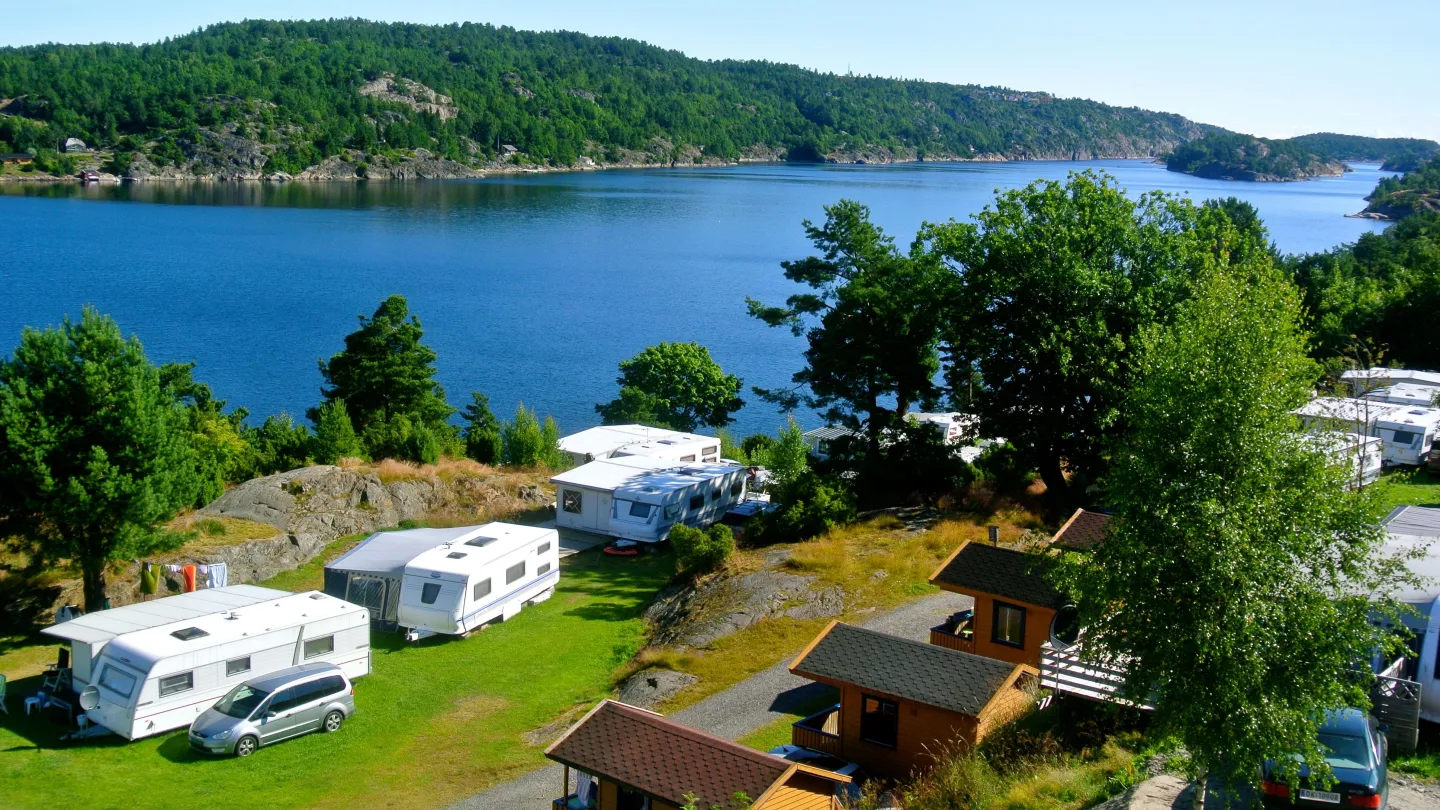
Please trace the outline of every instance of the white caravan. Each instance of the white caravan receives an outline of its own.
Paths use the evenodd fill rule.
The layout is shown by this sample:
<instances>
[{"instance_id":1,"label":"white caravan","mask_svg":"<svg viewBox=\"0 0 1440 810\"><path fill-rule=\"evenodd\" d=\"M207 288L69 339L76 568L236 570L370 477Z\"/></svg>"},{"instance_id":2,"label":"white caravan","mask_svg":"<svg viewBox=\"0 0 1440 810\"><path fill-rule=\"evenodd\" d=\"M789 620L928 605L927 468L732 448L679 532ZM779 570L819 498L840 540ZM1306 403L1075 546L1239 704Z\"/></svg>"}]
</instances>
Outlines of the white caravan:
<instances>
[{"instance_id":1,"label":"white caravan","mask_svg":"<svg viewBox=\"0 0 1440 810\"><path fill-rule=\"evenodd\" d=\"M289 592L249 585L236 585L175 595L94 612L45 628L41 632L68 642L71 652L72 682L76 692L82 691L92 680L92 664L108 642L118 636L183 620L245 607L257 603L289 596Z\"/></svg>"},{"instance_id":2,"label":"white caravan","mask_svg":"<svg viewBox=\"0 0 1440 810\"><path fill-rule=\"evenodd\" d=\"M1431 722L1440 722L1440 668L1437 664L1437 655L1440 651L1440 509L1409 506L1395 508L1381 523L1387 534L1383 550L1394 555L1411 555L1418 549L1424 549L1419 557L1408 556L1407 565L1411 572L1420 576L1423 583L1391 595L1399 602L1413 609L1415 613L1402 616L1402 621L1412 632L1412 654L1400 675L1422 684L1420 717Z\"/></svg>"},{"instance_id":3,"label":"white caravan","mask_svg":"<svg viewBox=\"0 0 1440 810\"><path fill-rule=\"evenodd\" d=\"M640 542L655 543L666 539L673 525L709 526L719 520L745 497L747 468L725 463L684 463L651 457L635 456L598 460L553 477L551 481L557 485L557 526L608 535Z\"/></svg>"},{"instance_id":4,"label":"white caravan","mask_svg":"<svg viewBox=\"0 0 1440 810\"><path fill-rule=\"evenodd\" d=\"M1376 367L1369 369L1349 370L1342 373L1342 378L1351 388L1353 396L1363 396L1368 391L1401 383L1429 388L1433 390L1440 390L1440 372L1405 369Z\"/></svg>"},{"instance_id":5,"label":"white caravan","mask_svg":"<svg viewBox=\"0 0 1440 810\"><path fill-rule=\"evenodd\" d=\"M1376 422L1376 434L1384 441L1384 460L1386 464L1418 466L1425 463L1432 451L1440 421L1440 409L1420 408L1403 408L1399 413Z\"/></svg>"},{"instance_id":6,"label":"white caravan","mask_svg":"<svg viewBox=\"0 0 1440 810\"><path fill-rule=\"evenodd\" d=\"M351 680L370 673L369 611L317 591L298 594L289 594L218 613L212 613L120 635L109 640L92 664L93 681L80 693L79 702L89 722L132 740L187 726L236 685L248 679L302 663L323 662L339 666Z\"/></svg>"},{"instance_id":7,"label":"white caravan","mask_svg":"<svg viewBox=\"0 0 1440 810\"><path fill-rule=\"evenodd\" d=\"M1440 396L1440 388L1430 387L1406 383L1399 383L1372 391L1365 395L1365 399L1403 406L1423 408L1435 407L1437 396Z\"/></svg>"},{"instance_id":8,"label":"white caravan","mask_svg":"<svg viewBox=\"0 0 1440 810\"><path fill-rule=\"evenodd\" d=\"M1353 433L1323 432L1319 433L1301 434L1300 439L1318 450L1324 452L1336 463L1347 467L1350 474L1346 487L1350 489L1364 488L1378 480L1382 470L1383 443L1380 438L1363 436Z\"/></svg>"},{"instance_id":9,"label":"white caravan","mask_svg":"<svg viewBox=\"0 0 1440 810\"><path fill-rule=\"evenodd\" d=\"M410 629L405 638L413 640L436 633L464 635L491 622L508 620L527 605L543 601L552 596L560 577L558 532L554 529L495 522L467 529L472 530L449 543L420 553L404 566L398 621L400 626Z\"/></svg>"},{"instance_id":10,"label":"white caravan","mask_svg":"<svg viewBox=\"0 0 1440 810\"><path fill-rule=\"evenodd\" d=\"M559 446L576 466L616 456L648 456L679 461L701 462L718 460L720 451L719 438L631 424L602 426L591 428L559 439Z\"/></svg>"}]
</instances>

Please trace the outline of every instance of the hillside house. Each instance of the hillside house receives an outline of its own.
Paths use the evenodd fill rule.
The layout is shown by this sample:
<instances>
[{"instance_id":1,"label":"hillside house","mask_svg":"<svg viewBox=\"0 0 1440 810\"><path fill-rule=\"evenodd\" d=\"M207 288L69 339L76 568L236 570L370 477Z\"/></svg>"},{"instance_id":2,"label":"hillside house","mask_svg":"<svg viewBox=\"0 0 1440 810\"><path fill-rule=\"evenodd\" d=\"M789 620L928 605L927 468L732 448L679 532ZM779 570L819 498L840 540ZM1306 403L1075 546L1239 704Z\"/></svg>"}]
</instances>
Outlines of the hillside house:
<instances>
[{"instance_id":1,"label":"hillside house","mask_svg":"<svg viewBox=\"0 0 1440 810\"><path fill-rule=\"evenodd\" d=\"M791 762L679 724L656 713L607 699L596 706L545 751L547 757L565 766L563 796L552 803L555 810L676 810L694 797L696 807L738 810L745 806L737 794L750 798L750 810L840 810L836 791L851 781L849 777ZM572 791L571 770L576 772Z\"/></svg>"},{"instance_id":2,"label":"hillside house","mask_svg":"<svg viewBox=\"0 0 1440 810\"><path fill-rule=\"evenodd\" d=\"M934 646L833 621L788 667L792 673L839 689L840 705L793 724L792 743L858 763L869 775L899 779L934 765L936 752L953 745L970 747L1023 712L1032 704L1037 672L1033 667Z\"/></svg>"},{"instance_id":3,"label":"hillside house","mask_svg":"<svg viewBox=\"0 0 1440 810\"><path fill-rule=\"evenodd\" d=\"M1016 550L967 541L936 569L929 581L944 590L973 597L974 607L969 618L961 614L931 631L931 642L936 645L999 660L1036 667L1040 665L1041 646L1058 630L1064 632L1057 621L1068 600L1050 584L1039 569L1045 558ZM1064 613L1073 620L1073 611Z\"/></svg>"}]
</instances>

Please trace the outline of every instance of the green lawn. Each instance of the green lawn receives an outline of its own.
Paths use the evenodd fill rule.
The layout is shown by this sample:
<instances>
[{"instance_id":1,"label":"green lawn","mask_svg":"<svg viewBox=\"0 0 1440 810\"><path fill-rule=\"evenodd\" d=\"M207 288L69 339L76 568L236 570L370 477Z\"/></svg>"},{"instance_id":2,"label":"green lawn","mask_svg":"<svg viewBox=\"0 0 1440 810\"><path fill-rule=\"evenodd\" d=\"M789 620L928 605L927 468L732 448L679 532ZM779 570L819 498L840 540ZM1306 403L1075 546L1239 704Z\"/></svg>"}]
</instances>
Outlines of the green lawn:
<instances>
[{"instance_id":1,"label":"green lawn","mask_svg":"<svg viewBox=\"0 0 1440 810\"><path fill-rule=\"evenodd\" d=\"M615 670L635 653L644 638L640 612L652 594L668 580L674 565L670 554L624 560L588 552L566 559L558 592L552 599L468 639L432 639L408 645L393 634L373 634L373 673L356 681L357 715L336 735L313 734L279 744L248 759L210 759L191 753L183 730L127 744L118 738L62 745L57 740L64 727L20 714L22 697L39 687L37 675L10 683L10 715L0 715L0 806L10 810L65 807L79 800L93 807L185 807L235 805L251 808L429 808L438 807L543 764L542 747L525 741L524 732L545 726L569 710L592 703L610 691ZM23 648L0 649L0 671L7 671L35 653ZM307 584L297 571L292 584Z\"/></svg>"},{"instance_id":2,"label":"green lawn","mask_svg":"<svg viewBox=\"0 0 1440 810\"><path fill-rule=\"evenodd\" d=\"M775 747L791 743L792 735L792 724L839 702L838 692L828 689L826 694L795 707L785 716L772 721L739 738L737 742L757 750L768 751Z\"/></svg>"},{"instance_id":3,"label":"green lawn","mask_svg":"<svg viewBox=\"0 0 1440 810\"><path fill-rule=\"evenodd\" d=\"M1397 506L1410 505L1440 508L1440 477L1431 476L1421 468L1397 468L1385 471L1380 480L1372 488L1377 498L1385 507L1386 512Z\"/></svg>"}]
</instances>

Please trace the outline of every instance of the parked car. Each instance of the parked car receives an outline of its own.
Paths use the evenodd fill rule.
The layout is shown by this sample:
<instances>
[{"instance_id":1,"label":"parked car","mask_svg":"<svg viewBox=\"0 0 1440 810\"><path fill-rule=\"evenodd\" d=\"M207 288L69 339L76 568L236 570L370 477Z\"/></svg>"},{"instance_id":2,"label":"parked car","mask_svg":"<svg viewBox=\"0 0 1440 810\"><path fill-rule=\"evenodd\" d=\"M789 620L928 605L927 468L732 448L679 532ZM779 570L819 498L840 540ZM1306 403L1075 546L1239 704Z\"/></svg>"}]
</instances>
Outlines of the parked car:
<instances>
[{"instance_id":1,"label":"parked car","mask_svg":"<svg viewBox=\"0 0 1440 810\"><path fill-rule=\"evenodd\" d=\"M1370 810L1385 810L1388 802L1388 789L1386 728L1372 716L1353 708L1329 713L1319 732L1319 742L1329 752L1324 756L1338 782L1327 787L1312 781L1309 766L1302 766L1293 806L1305 807L1366 808ZM1274 760L1264 763L1263 798L1267 804L1291 806L1291 787L1278 779Z\"/></svg>"},{"instance_id":2,"label":"parked car","mask_svg":"<svg viewBox=\"0 0 1440 810\"><path fill-rule=\"evenodd\" d=\"M86 170L79 172L79 176L82 182L88 183L93 182L98 182L100 178L98 172Z\"/></svg>"},{"instance_id":3,"label":"parked car","mask_svg":"<svg viewBox=\"0 0 1440 810\"><path fill-rule=\"evenodd\" d=\"M328 663L313 663L286 668L241 683L192 722L188 736L191 747L204 753L249 756L263 746L318 730L333 734L355 711L352 685L340 668Z\"/></svg>"}]
</instances>

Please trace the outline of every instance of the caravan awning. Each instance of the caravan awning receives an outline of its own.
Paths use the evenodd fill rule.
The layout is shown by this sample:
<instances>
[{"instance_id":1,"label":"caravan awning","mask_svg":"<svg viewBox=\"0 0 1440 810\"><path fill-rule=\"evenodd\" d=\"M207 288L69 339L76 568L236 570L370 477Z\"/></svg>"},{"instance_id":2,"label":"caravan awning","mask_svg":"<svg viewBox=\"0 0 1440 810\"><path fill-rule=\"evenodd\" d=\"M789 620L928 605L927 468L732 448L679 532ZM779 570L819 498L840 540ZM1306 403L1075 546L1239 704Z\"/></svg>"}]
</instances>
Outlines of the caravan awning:
<instances>
[{"instance_id":1,"label":"caravan awning","mask_svg":"<svg viewBox=\"0 0 1440 810\"><path fill-rule=\"evenodd\" d=\"M450 543L464 542L474 536L483 534L482 527L466 526L461 527L434 529L415 529L375 533L345 554L325 566L326 570L388 574L398 577L402 574L405 566L420 553Z\"/></svg>"},{"instance_id":2,"label":"caravan awning","mask_svg":"<svg viewBox=\"0 0 1440 810\"><path fill-rule=\"evenodd\" d=\"M192 592L95 612L45 628L41 632L51 636L71 641L90 644L107 641L120 635L209 614L230 610L290 595L285 591L249 585L237 585Z\"/></svg>"}]
</instances>

